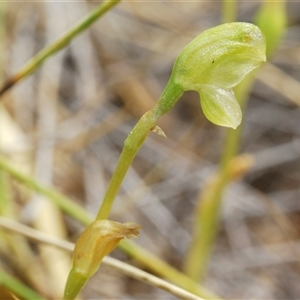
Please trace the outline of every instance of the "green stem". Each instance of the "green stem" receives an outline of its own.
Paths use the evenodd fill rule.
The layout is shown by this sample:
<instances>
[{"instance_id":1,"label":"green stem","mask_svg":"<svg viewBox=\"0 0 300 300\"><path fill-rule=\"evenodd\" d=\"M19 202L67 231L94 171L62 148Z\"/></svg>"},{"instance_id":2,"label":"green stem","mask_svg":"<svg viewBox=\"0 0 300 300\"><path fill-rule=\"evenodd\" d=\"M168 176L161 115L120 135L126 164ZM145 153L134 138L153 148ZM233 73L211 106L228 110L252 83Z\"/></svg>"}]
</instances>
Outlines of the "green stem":
<instances>
[{"instance_id":1,"label":"green stem","mask_svg":"<svg viewBox=\"0 0 300 300\"><path fill-rule=\"evenodd\" d=\"M184 271L190 278L196 281L203 279L206 269L213 244L218 228L220 204L221 204L221 198L223 190L227 182L226 178L221 176L216 176L204 188L198 199L194 217L195 221L193 231L193 236L184 264Z\"/></svg>"},{"instance_id":2,"label":"green stem","mask_svg":"<svg viewBox=\"0 0 300 300\"><path fill-rule=\"evenodd\" d=\"M123 149L105 195L97 216L96 219L99 220L107 219L114 201L126 174L135 156L146 139L150 130L155 129L157 119L170 110L176 103L183 93L182 89L177 85L171 79L167 85L161 97L153 109L145 113L141 118L125 140Z\"/></svg>"},{"instance_id":3,"label":"green stem","mask_svg":"<svg viewBox=\"0 0 300 300\"><path fill-rule=\"evenodd\" d=\"M72 300L76 298L76 297L84 286L85 284L88 280L88 278L77 272L78 271L72 268L68 276L67 282L71 283L69 284L67 284L64 293L63 300Z\"/></svg>"},{"instance_id":4,"label":"green stem","mask_svg":"<svg viewBox=\"0 0 300 300\"><path fill-rule=\"evenodd\" d=\"M114 200L119 190L125 176L136 154L140 148L147 137L149 132L155 125L156 118L153 115L153 111L150 111L145 114L142 117L128 136L124 143L124 146L115 170L112 177L105 195L101 206L96 219L99 220L107 219L111 209Z\"/></svg>"},{"instance_id":5,"label":"green stem","mask_svg":"<svg viewBox=\"0 0 300 300\"><path fill-rule=\"evenodd\" d=\"M222 17L224 23L234 22L237 18L236 19L237 11L237 1L233 0L223 0Z\"/></svg>"},{"instance_id":6,"label":"green stem","mask_svg":"<svg viewBox=\"0 0 300 300\"><path fill-rule=\"evenodd\" d=\"M93 10L86 16L54 42L40 51L32 58L11 77L6 80L0 90L0 96L16 83L30 74L43 63L46 59L62 49L75 37L90 26L100 17L121 1L119 0L106 0Z\"/></svg>"}]
</instances>

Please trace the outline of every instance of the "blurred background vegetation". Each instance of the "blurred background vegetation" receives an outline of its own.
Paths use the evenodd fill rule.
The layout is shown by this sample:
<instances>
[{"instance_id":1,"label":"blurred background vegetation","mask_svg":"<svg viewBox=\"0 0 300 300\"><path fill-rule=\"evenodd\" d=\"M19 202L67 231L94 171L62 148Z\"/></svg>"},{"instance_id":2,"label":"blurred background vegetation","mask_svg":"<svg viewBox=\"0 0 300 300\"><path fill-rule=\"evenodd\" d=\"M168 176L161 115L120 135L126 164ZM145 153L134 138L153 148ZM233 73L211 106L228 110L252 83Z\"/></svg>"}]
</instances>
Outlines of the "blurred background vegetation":
<instances>
[{"instance_id":1,"label":"blurred background vegetation","mask_svg":"<svg viewBox=\"0 0 300 300\"><path fill-rule=\"evenodd\" d=\"M36 72L3 95L0 110L0 150L18 170L35 177L37 181L47 186L53 186L95 216L121 150L125 138L142 114L153 107L168 80L174 60L184 46L202 31L222 22L223 7L220 1L177 2L173 1L124 1L73 41L63 50L45 62ZM229 185L224 194L219 231L203 284L209 289L225 298L242 299L300 299L300 293L300 69L300 2L287 1L287 28L275 55L261 71L251 92L245 115L240 150L254 157L254 164L242 179ZM197 199L205 182L216 169L223 151L226 130L209 123L202 114L197 93L187 92L171 112L161 119L158 125L165 131L168 140L151 133L127 175L117 200L114 205L111 219L121 222L134 221L144 228L137 243L180 270L190 242ZM1 3L0 59L2 80L13 74L31 57L62 34L98 4L92 1L66 2L55 1L11 2ZM30 242L18 235L8 234L1 230L0 267L50 300L61 294L70 266L70 254ZM1 214L60 238L75 241L83 227L43 198L1 171L0 176L0 198ZM91 280L82 293L84 299L173 299L173 297L157 289L129 278L106 266L101 266L100 270ZM261 1L238 1L237 21L253 22ZM111 254L121 260L130 260L118 250ZM143 267L131 259L138 267Z\"/></svg>"}]
</instances>

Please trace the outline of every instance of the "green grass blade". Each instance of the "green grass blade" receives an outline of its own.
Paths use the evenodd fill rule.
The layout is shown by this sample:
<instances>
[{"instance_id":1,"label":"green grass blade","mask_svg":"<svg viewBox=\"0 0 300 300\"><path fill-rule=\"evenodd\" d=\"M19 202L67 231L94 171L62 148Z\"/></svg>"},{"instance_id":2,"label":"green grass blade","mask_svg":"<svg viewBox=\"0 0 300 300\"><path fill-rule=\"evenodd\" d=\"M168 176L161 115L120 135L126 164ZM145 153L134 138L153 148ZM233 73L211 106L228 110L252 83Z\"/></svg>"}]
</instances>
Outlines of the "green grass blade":
<instances>
[{"instance_id":1,"label":"green grass blade","mask_svg":"<svg viewBox=\"0 0 300 300\"><path fill-rule=\"evenodd\" d=\"M12 276L0 269L0 285L2 285L15 294L25 300L31 300L36 299L34 300L44 299L43 297L23 284Z\"/></svg>"},{"instance_id":2,"label":"green grass blade","mask_svg":"<svg viewBox=\"0 0 300 300\"><path fill-rule=\"evenodd\" d=\"M223 0L222 13L222 18L224 23L234 22L237 18L237 1L235 0Z\"/></svg>"},{"instance_id":3,"label":"green grass blade","mask_svg":"<svg viewBox=\"0 0 300 300\"><path fill-rule=\"evenodd\" d=\"M267 55L270 56L274 53L286 29L287 21L286 4L284 0L280 1L270 1L265 0L262 4L256 16L256 23L260 28L264 34L266 38L267 48Z\"/></svg>"},{"instance_id":4,"label":"green grass blade","mask_svg":"<svg viewBox=\"0 0 300 300\"><path fill-rule=\"evenodd\" d=\"M70 29L54 42L40 51L32 58L12 76L6 80L0 89L0 96L18 82L36 70L46 59L62 49L69 44L72 39L92 25L95 21L121 1L119 0L106 0L101 4L93 10L85 17Z\"/></svg>"},{"instance_id":5,"label":"green grass blade","mask_svg":"<svg viewBox=\"0 0 300 300\"><path fill-rule=\"evenodd\" d=\"M0 156L0 169L4 170L11 175L20 182L24 183L27 187L49 198L63 210L75 218L82 223L87 225L93 221L93 218L87 215L83 208L78 205L70 200L69 198L58 192L54 189L49 187L44 186L39 183L33 178L20 172L15 168L9 164L5 158Z\"/></svg>"}]
</instances>

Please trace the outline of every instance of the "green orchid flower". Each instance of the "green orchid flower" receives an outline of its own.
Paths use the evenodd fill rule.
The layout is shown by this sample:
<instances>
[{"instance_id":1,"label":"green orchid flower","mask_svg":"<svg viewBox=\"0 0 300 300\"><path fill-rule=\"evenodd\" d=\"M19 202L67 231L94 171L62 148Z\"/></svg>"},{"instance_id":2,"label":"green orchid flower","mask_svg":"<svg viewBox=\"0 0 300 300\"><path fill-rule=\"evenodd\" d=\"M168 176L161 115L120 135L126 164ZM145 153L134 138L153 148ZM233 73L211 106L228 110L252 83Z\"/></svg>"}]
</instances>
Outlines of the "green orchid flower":
<instances>
[{"instance_id":1,"label":"green orchid flower","mask_svg":"<svg viewBox=\"0 0 300 300\"><path fill-rule=\"evenodd\" d=\"M235 128L240 124L242 117L241 109L235 98L232 88L242 81L242 80L249 72L258 67L266 60L266 47L264 38L260 30L257 26L247 23L238 22L234 23L228 23L206 30L185 47L177 59L174 65L170 81L174 84L179 86L183 91L192 90L198 91L200 95L203 112L210 121L218 125Z\"/></svg>"}]
</instances>

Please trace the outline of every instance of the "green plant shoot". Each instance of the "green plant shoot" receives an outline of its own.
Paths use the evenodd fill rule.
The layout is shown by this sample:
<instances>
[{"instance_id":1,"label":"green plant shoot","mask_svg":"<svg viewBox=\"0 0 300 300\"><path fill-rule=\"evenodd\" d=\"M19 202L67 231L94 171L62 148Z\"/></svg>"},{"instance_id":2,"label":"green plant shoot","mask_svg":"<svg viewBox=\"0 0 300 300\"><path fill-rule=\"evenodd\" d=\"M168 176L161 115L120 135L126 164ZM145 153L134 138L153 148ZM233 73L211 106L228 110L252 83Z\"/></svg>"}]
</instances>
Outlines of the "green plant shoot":
<instances>
[{"instance_id":1,"label":"green plant shoot","mask_svg":"<svg viewBox=\"0 0 300 300\"><path fill-rule=\"evenodd\" d=\"M99 211L96 220L104 220L108 218L113 203L128 169L137 153L151 130L157 131L156 121L174 106L185 91L192 90L199 92L203 111L206 117L212 122L218 125L235 128L240 124L242 116L240 108L235 98L232 88L240 82L251 71L265 61L265 41L259 28L254 25L246 23L227 23L208 30L201 34L185 47L175 62L170 79L160 98L154 108L144 114L125 140L123 149ZM100 264L92 242L90 249L91 254L85 263L96 266L91 273L87 273L88 278L94 273ZM82 284L82 275L77 272L71 273L72 279L69 288L79 292L75 285ZM76 244L77 252L88 252L87 245L81 243L81 236ZM93 237L97 237L97 228L92 226L87 233ZM73 266L77 264L78 257L74 255ZM68 299L73 299L77 296L75 291ZM105 250L105 255L109 253Z\"/></svg>"}]
</instances>

